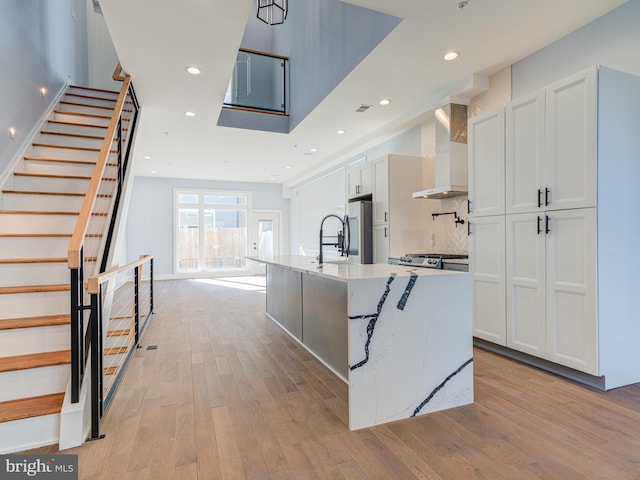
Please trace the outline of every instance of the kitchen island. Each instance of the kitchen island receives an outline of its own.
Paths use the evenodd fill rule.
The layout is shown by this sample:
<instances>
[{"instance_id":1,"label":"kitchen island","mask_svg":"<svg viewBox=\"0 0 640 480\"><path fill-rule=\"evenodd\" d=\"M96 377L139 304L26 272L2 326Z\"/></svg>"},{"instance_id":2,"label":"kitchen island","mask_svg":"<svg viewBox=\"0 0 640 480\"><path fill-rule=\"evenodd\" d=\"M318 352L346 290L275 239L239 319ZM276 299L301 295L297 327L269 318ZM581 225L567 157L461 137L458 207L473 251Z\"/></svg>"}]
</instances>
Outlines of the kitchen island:
<instances>
[{"instance_id":1,"label":"kitchen island","mask_svg":"<svg viewBox=\"0 0 640 480\"><path fill-rule=\"evenodd\" d=\"M283 256L268 260L252 257L248 259L265 263L267 267L267 314L296 340L349 385L349 428L353 430L473 403L472 326L472 281L468 273L382 264L365 265L342 262L325 262L321 267L313 257Z\"/></svg>"}]
</instances>

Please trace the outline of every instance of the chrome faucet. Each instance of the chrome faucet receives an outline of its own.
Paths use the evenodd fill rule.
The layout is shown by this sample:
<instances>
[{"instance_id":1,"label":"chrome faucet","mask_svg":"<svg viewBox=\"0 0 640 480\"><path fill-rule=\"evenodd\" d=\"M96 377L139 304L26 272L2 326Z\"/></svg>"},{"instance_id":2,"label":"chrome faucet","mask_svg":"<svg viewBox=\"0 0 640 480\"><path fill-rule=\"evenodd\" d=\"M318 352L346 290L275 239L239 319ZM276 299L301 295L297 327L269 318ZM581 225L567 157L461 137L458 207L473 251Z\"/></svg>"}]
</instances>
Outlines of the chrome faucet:
<instances>
[{"instance_id":1,"label":"chrome faucet","mask_svg":"<svg viewBox=\"0 0 640 480\"><path fill-rule=\"evenodd\" d=\"M349 225L347 216L341 219L338 215L330 214L324 217L321 221L319 235L319 247L318 264L323 265L323 246L334 246L338 248L341 256L344 256L348 257L349 243ZM342 228L343 229L337 232L337 241L326 243L323 240L323 224L329 217L335 217L340 223Z\"/></svg>"}]
</instances>

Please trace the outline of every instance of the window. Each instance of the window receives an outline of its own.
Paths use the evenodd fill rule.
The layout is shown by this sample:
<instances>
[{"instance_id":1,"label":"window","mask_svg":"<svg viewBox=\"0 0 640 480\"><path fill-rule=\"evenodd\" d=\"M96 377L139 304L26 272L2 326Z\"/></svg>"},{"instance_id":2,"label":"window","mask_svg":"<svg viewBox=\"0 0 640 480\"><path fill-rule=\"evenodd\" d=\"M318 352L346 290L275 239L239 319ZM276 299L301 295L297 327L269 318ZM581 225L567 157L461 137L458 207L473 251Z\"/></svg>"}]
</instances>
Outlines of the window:
<instances>
[{"instance_id":1,"label":"window","mask_svg":"<svg viewBox=\"0 0 640 480\"><path fill-rule=\"evenodd\" d=\"M246 269L246 258L248 243L247 221L250 198L249 192L207 191L195 191L175 190L176 215L175 240L175 264L176 272L205 272L235 269Z\"/></svg>"}]
</instances>

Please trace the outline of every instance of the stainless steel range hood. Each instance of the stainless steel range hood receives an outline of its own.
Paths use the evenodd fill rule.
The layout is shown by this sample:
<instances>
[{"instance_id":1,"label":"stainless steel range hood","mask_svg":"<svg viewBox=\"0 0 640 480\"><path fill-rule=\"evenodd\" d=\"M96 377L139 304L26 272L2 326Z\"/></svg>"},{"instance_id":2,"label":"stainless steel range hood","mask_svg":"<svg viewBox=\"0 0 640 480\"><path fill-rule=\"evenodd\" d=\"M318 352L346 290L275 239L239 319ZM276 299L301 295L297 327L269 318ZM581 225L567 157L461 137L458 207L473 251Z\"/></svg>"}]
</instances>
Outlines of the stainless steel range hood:
<instances>
[{"instance_id":1,"label":"stainless steel range hood","mask_svg":"<svg viewBox=\"0 0 640 480\"><path fill-rule=\"evenodd\" d=\"M434 180L434 187L412 193L413 198L442 199L467 194L467 105L449 103L435 110L435 133L436 149Z\"/></svg>"}]
</instances>

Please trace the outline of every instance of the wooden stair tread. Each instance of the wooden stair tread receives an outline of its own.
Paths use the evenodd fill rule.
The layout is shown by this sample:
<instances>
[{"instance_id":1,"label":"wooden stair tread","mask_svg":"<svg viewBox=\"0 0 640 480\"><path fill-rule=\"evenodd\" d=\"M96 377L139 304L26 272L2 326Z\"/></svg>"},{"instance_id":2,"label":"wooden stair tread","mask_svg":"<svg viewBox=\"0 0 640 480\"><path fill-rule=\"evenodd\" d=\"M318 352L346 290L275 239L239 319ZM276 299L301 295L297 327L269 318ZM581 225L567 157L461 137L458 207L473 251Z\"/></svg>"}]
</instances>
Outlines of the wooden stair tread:
<instances>
[{"instance_id":1,"label":"wooden stair tread","mask_svg":"<svg viewBox=\"0 0 640 480\"><path fill-rule=\"evenodd\" d=\"M118 99L113 99L101 97L97 96L85 95L74 93L67 92L65 95L67 96L93 100L106 101L115 103Z\"/></svg>"},{"instance_id":2,"label":"wooden stair tread","mask_svg":"<svg viewBox=\"0 0 640 480\"><path fill-rule=\"evenodd\" d=\"M65 238L69 238L73 235L70 233L0 233L0 238Z\"/></svg>"},{"instance_id":3,"label":"wooden stair tread","mask_svg":"<svg viewBox=\"0 0 640 480\"><path fill-rule=\"evenodd\" d=\"M103 89L92 87L76 85L70 85L70 88L72 88L90 91L94 91L98 92L109 93L118 96L119 92L111 90Z\"/></svg>"},{"instance_id":4,"label":"wooden stair tread","mask_svg":"<svg viewBox=\"0 0 640 480\"><path fill-rule=\"evenodd\" d=\"M39 211L17 210L0 210L0 214L17 215L21 214L32 215L75 215L79 215L79 212L55 211ZM109 214L105 212L92 212L92 216L106 216Z\"/></svg>"},{"instance_id":5,"label":"wooden stair tread","mask_svg":"<svg viewBox=\"0 0 640 480\"><path fill-rule=\"evenodd\" d=\"M5 372L23 370L34 368L69 364L71 360L71 350L63 350L61 351L46 352L6 357L0 357L0 372Z\"/></svg>"},{"instance_id":6,"label":"wooden stair tread","mask_svg":"<svg viewBox=\"0 0 640 480\"><path fill-rule=\"evenodd\" d=\"M111 118L110 116L98 115L85 113L68 111L58 110L54 110L55 115L56 114L60 114L73 116L86 117L93 118L106 119L110 120Z\"/></svg>"},{"instance_id":7,"label":"wooden stair tread","mask_svg":"<svg viewBox=\"0 0 640 480\"><path fill-rule=\"evenodd\" d=\"M67 196L83 197L86 195L83 193L56 192L31 191L21 190L3 190L3 194L33 195ZM110 198L113 196L109 194L98 194L96 198Z\"/></svg>"},{"instance_id":8,"label":"wooden stair tread","mask_svg":"<svg viewBox=\"0 0 640 480\"><path fill-rule=\"evenodd\" d=\"M48 120L47 122L49 123L61 125L77 126L80 127L95 128L104 129L104 130L108 129L108 126L98 125L93 125L81 123L56 120Z\"/></svg>"},{"instance_id":9,"label":"wooden stair tread","mask_svg":"<svg viewBox=\"0 0 640 480\"><path fill-rule=\"evenodd\" d=\"M43 130L40 133L44 135L48 135L66 137L80 138L84 139L95 140L104 140L104 136L80 134L74 133L58 132Z\"/></svg>"},{"instance_id":10,"label":"wooden stair tread","mask_svg":"<svg viewBox=\"0 0 640 480\"><path fill-rule=\"evenodd\" d=\"M66 325L70 324L70 314L63 314L61 315L55 315L32 317L17 318L0 320L0 330L7 330L25 328L44 327L49 326Z\"/></svg>"},{"instance_id":11,"label":"wooden stair tread","mask_svg":"<svg viewBox=\"0 0 640 480\"><path fill-rule=\"evenodd\" d=\"M92 178L90 176L72 175L50 174L41 173L25 172L14 172L14 176L27 177L36 177L49 178L66 179L89 180Z\"/></svg>"},{"instance_id":12,"label":"wooden stair tread","mask_svg":"<svg viewBox=\"0 0 640 480\"><path fill-rule=\"evenodd\" d=\"M69 259L66 257L57 257L59 258L52 257L46 258L0 258L0 265L7 264L27 264L50 263L66 263ZM97 257L85 257L83 261L90 262L95 262Z\"/></svg>"},{"instance_id":13,"label":"wooden stair tread","mask_svg":"<svg viewBox=\"0 0 640 480\"><path fill-rule=\"evenodd\" d=\"M60 413L64 399L65 394L63 392L41 396L0 402L0 422L6 422L51 414Z\"/></svg>"},{"instance_id":14,"label":"wooden stair tread","mask_svg":"<svg viewBox=\"0 0 640 480\"><path fill-rule=\"evenodd\" d=\"M122 347L118 347L106 348L104 350L104 355L115 355L127 353L129 349L128 346L120 346Z\"/></svg>"},{"instance_id":15,"label":"wooden stair tread","mask_svg":"<svg viewBox=\"0 0 640 480\"><path fill-rule=\"evenodd\" d=\"M59 104L60 104L84 107L100 109L109 110L113 111L114 107L110 107L94 105L90 105L81 103L72 102L64 101L60 101Z\"/></svg>"},{"instance_id":16,"label":"wooden stair tread","mask_svg":"<svg viewBox=\"0 0 640 480\"><path fill-rule=\"evenodd\" d=\"M23 157L25 161L38 161L42 162L63 163L78 165L91 165L95 166L97 162L90 160L81 160L61 159L45 157L40 157L27 156ZM106 166L117 167L117 163L106 163Z\"/></svg>"},{"instance_id":17,"label":"wooden stair tread","mask_svg":"<svg viewBox=\"0 0 640 480\"><path fill-rule=\"evenodd\" d=\"M111 330L107 331L107 337L122 336L130 335L131 329L123 329L121 330Z\"/></svg>"},{"instance_id":18,"label":"wooden stair tread","mask_svg":"<svg viewBox=\"0 0 640 480\"><path fill-rule=\"evenodd\" d=\"M38 285L18 286L0 287L0 295L7 294L36 293L61 292L66 291L70 291L70 284L50 284L48 285Z\"/></svg>"},{"instance_id":19,"label":"wooden stair tread","mask_svg":"<svg viewBox=\"0 0 640 480\"><path fill-rule=\"evenodd\" d=\"M72 150L81 151L86 151L98 153L100 152L101 148L88 147L84 147L64 145L60 145L40 143L33 143L32 145L35 147L49 148L58 149ZM111 150L110 153L117 153L117 150Z\"/></svg>"},{"instance_id":20,"label":"wooden stair tread","mask_svg":"<svg viewBox=\"0 0 640 480\"><path fill-rule=\"evenodd\" d=\"M105 375L113 375L117 373L119 369L120 368L116 366L112 366L110 367L106 367L103 369Z\"/></svg>"}]
</instances>

